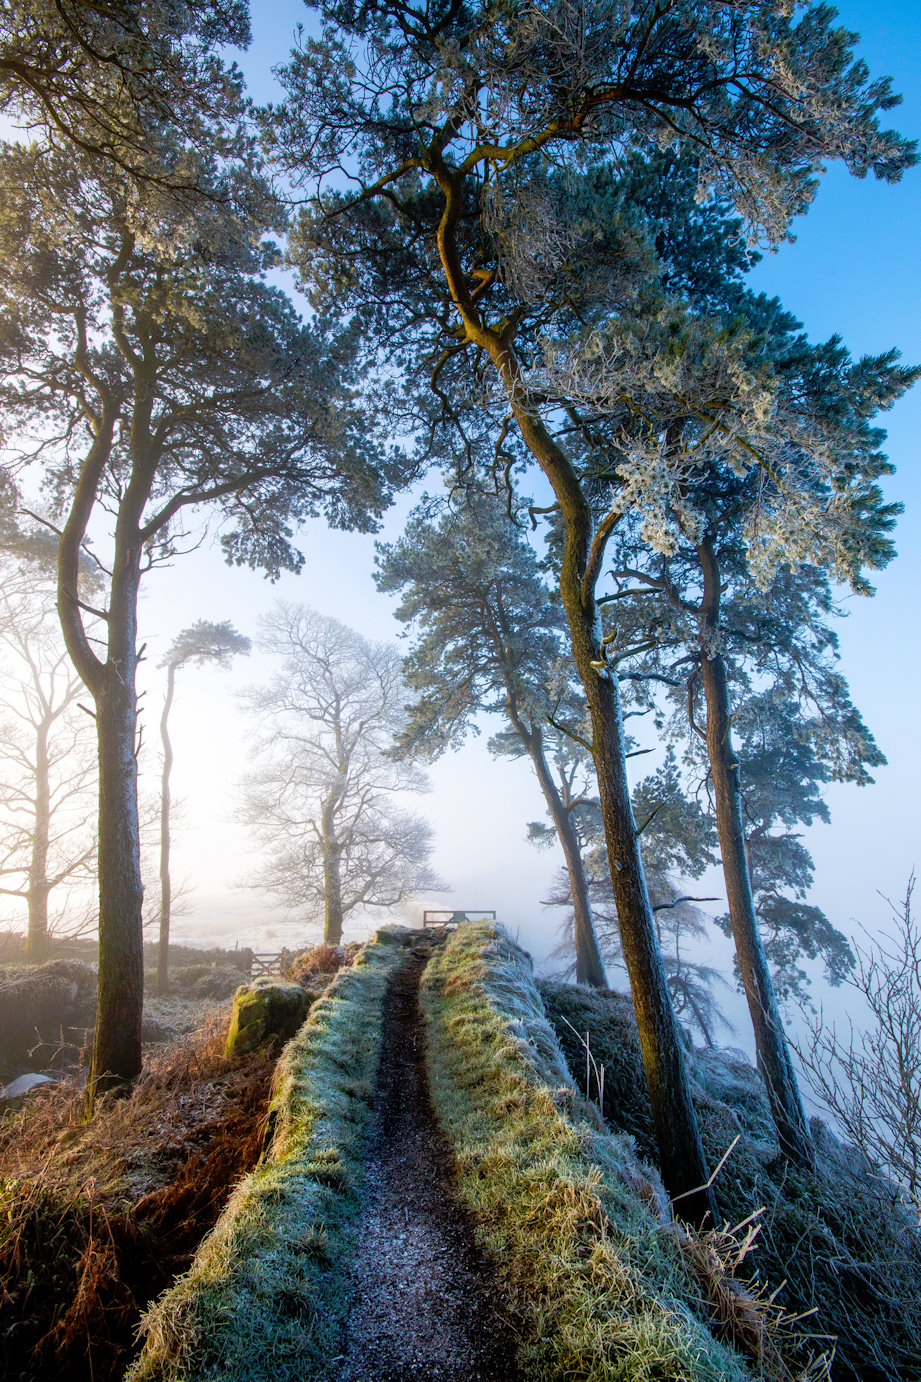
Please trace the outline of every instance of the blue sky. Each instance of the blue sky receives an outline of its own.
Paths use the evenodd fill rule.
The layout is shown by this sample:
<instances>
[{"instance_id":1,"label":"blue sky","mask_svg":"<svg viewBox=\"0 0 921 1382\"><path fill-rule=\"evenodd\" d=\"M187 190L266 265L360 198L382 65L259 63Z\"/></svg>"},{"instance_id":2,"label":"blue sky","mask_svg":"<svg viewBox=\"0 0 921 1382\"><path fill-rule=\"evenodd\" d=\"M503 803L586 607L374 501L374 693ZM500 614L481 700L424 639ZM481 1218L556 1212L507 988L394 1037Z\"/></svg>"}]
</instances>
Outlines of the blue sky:
<instances>
[{"instance_id":1,"label":"blue sky","mask_svg":"<svg viewBox=\"0 0 921 1382\"><path fill-rule=\"evenodd\" d=\"M877 890L894 896L902 892L909 870L921 860L917 799L921 780L919 601L921 590L921 390L917 389L883 419L890 431L889 452L898 469L888 488L907 507L898 532L899 559L879 578L875 600L846 600L849 617L840 623L843 665L857 703L889 760L872 788L831 788L832 825L806 832L818 866L813 899L846 931L856 922L873 930L887 915ZM817 340L838 332L855 355L897 347L908 362L921 361L921 166L895 187L850 177L840 167L829 170L810 214L796 224L796 241L765 257L752 276L757 286L780 297ZM433 795L420 803L431 816L440 839L436 867L454 886L452 905L494 906L539 953L551 948L556 920L539 906L556 863L524 844L525 822L542 814L539 796L523 764L491 763L479 742L435 767ZM307 565L302 578L285 578L276 592L249 573L225 569L207 552L195 553L149 583L147 627L164 629L163 644L190 618L233 618L246 633L277 593L315 605L375 638L395 637L398 629L371 580L372 539L331 533L314 524L306 536ZM184 845L188 873L203 875L201 891L184 929L203 938L202 927L248 927L254 906L253 895L222 892L241 869L243 836L228 823L230 799L242 759L226 752L226 735L243 733L229 705L227 679L203 670L176 705L177 772L189 801ZM862 34L860 49L875 75L891 74L906 100L890 121L910 136L921 137L921 4L914 0L844 0L841 21ZM309 14L297 0L254 5L254 42L241 63L257 101L274 95L271 67L285 59L297 23ZM387 536L397 535L407 506L404 501L387 521ZM254 680L263 670L255 663L241 664L234 681ZM203 724L202 697L210 712Z\"/></svg>"},{"instance_id":2,"label":"blue sky","mask_svg":"<svg viewBox=\"0 0 921 1382\"><path fill-rule=\"evenodd\" d=\"M918 692L921 681L921 465L921 391L917 387L882 420L889 430L888 453L898 469L886 489L906 506L897 534L898 558L879 578L874 600L846 600L849 617L840 626L843 666L856 700L889 760L871 789L832 788L832 825L808 832L817 867L815 898L842 927L851 917L872 929L886 913L875 890L891 895L902 892L910 868L921 865L918 796L921 768ZM827 173L811 212L797 223L795 242L766 257L752 276L760 287L777 295L801 318L814 339L838 332L855 355L898 348L907 362L921 362L921 166L909 171L897 186L853 178L837 166ZM860 50L875 75L891 74L905 102L892 113L891 123L913 138L921 138L921 8L915 0L848 0L839 7L842 21L861 34Z\"/></svg>"}]
</instances>

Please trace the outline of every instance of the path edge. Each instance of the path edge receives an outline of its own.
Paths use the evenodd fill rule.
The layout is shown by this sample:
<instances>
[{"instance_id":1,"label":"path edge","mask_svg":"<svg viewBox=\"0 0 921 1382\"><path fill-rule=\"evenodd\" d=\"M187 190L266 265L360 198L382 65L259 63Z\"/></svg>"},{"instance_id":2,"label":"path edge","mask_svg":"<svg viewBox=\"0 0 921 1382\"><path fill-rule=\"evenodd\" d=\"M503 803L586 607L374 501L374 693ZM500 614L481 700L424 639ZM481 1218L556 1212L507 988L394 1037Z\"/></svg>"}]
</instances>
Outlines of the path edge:
<instances>
[{"instance_id":1,"label":"path edge","mask_svg":"<svg viewBox=\"0 0 921 1382\"><path fill-rule=\"evenodd\" d=\"M138 1333L144 1338L143 1350L126 1375L125 1382L311 1382L327 1377L341 1345L348 1274L354 1257L361 1206L362 1150L372 1119L383 1009L390 980L407 955L401 928L382 928L312 1006L304 1025L283 1051L276 1071L266 1150L257 1168L240 1182L189 1268L144 1316Z\"/></svg>"},{"instance_id":2,"label":"path edge","mask_svg":"<svg viewBox=\"0 0 921 1382\"><path fill-rule=\"evenodd\" d=\"M458 1193L475 1225L480 1246L494 1262L517 1330L517 1362L528 1382L556 1382L564 1376L592 1382L651 1376L701 1382L742 1382L752 1375L738 1354L718 1341L694 1309L700 1295L674 1242L659 1177L637 1157L631 1137L603 1132L596 1112L580 1098L534 981L530 959L499 925L469 922L459 927L430 963L422 979L421 1000L428 1031L429 1081L436 1112L455 1157Z\"/></svg>"}]
</instances>

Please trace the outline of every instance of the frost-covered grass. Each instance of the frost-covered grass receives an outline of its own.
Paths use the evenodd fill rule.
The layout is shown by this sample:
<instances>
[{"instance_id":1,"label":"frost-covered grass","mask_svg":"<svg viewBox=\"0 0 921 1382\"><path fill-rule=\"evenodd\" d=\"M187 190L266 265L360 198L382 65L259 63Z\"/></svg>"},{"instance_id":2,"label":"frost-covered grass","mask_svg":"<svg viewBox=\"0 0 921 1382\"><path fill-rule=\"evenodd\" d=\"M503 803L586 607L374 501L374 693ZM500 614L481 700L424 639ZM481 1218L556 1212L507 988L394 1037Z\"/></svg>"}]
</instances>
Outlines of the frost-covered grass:
<instances>
[{"instance_id":1,"label":"frost-covered grass","mask_svg":"<svg viewBox=\"0 0 921 1382\"><path fill-rule=\"evenodd\" d=\"M689 1058L695 1102L708 1160L714 1166L736 1140L713 1186L721 1223L737 1224L757 1212L758 1233L752 1252L738 1267L742 1280L756 1273L790 1315L808 1315L803 1328L817 1337L800 1354L823 1352L826 1339L834 1340L833 1382L918 1382L921 1377L921 1243L911 1217L901 1211L883 1179L852 1150L840 1144L818 1120L812 1122L817 1152L816 1172L795 1168L781 1155L760 1075L744 1057L727 1051L698 1051ZM628 997L555 982L538 984L547 1014L574 1069L584 1070L584 1048L577 1035L587 1034L596 1060L605 1066L604 1115L609 1128L632 1132L641 1148L653 1154L654 1144L632 1004Z\"/></svg>"},{"instance_id":2,"label":"frost-covered grass","mask_svg":"<svg viewBox=\"0 0 921 1382\"><path fill-rule=\"evenodd\" d=\"M728 1382L752 1376L738 1354L716 1340L697 1313L700 1295L665 1209L663 1193L654 1173L638 1159L630 1136L604 1134L576 1091L524 955L501 930L483 923L461 926L428 966L423 983L431 1084L436 1111L456 1154L459 1194L478 1227L479 1240L495 1264L519 1333L519 1364L528 1382L648 1382L673 1378L689 1382Z\"/></svg>"},{"instance_id":3,"label":"frost-covered grass","mask_svg":"<svg viewBox=\"0 0 921 1382\"><path fill-rule=\"evenodd\" d=\"M382 1008L389 977L405 955L399 943L367 945L352 967L341 971L282 1055L270 1115L271 1142L261 1165L237 1187L214 1231L203 1243L189 1272L163 1295L144 1320L145 1347L128 1375L129 1382L312 1382L330 1376L330 1362L340 1351L344 1319L346 1278L354 1252L361 1202L361 1151L370 1116L380 1042Z\"/></svg>"},{"instance_id":4,"label":"frost-covered grass","mask_svg":"<svg viewBox=\"0 0 921 1382\"><path fill-rule=\"evenodd\" d=\"M658 1176L636 1149L653 1156L643 1076L628 1002L574 985L535 985L526 956L494 925L462 925L428 964L422 987L433 1103L456 1158L458 1191L494 1269L516 1333L520 1374L530 1382L742 1382L755 1376L784 1382L823 1376L791 1338L767 1307L733 1278L736 1239L721 1233L692 1237L674 1226ZM319 1382L335 1375L361 1206L361 1147L369 1125L387 983L406 952L397 938L364 948L353 967L341 970L281 1059L269 1151L258 1171L243 1181L191 1269L148 1315L145 1350L125 1382ZM788 1309L820 1305L815 1330L841 1334L835 1382L920 1382L921 1254L908 1226L863 1166L826 1134L821 1134L819 1175L795 1172L779 1157L761 1087L751 1067L727 1055L693 1056L698 1111L711 1164L741 1135L716 1184L721 1213L736 1224L763 1206L763 1246L742 1266L741 1277L758 1267L772 1288L788 1277ZM605 1125L574 1084L569 1067L582 1079L585 1050L564 1018L589 1039L596 1059L607 1066Z\"/></svg>"}]
</instances>

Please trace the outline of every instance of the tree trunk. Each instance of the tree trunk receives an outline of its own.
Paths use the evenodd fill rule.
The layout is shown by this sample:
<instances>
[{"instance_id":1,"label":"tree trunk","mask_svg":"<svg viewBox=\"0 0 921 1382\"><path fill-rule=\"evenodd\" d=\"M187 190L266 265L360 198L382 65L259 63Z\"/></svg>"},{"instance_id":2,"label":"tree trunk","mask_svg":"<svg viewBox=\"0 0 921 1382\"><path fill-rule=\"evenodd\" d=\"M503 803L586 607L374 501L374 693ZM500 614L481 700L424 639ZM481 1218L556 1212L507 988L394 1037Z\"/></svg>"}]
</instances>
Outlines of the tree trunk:
<instances>
[{"instance_id":1,"label":"tree trunk","mask_svg":"<svg viewBox=\"0 0 921 1382\"><path fill-rule=\"evenodd\" d=\"M432 169L446 201L437 234L438 250L451 296L463 325L465 339L486 351L505 389L522 439L551 485L566 529L559 587L570 630L575 660L591 712L594 758L625 963L629 974L663 1180L672 1200L679 1200L681 1216L698 1222L716 1213L677 1025L671 1003L645 882L626 774L625 743L619 692L614 672L605 667L601 618L594 594L604 549L604 533L595 534L591 511L578 475L533 408L509 336L485 324L462 267L456 234L465 210L465 169L450 169L435 152Z\"/></svg>"},{"instance_id":2,"label":"tree trunk","mask_svg":"<svg viewBox=\"0 0 921 1382\"><path fill-rule=\"evenodd\" d=\"M143 1010L143 937L137 790L136 729L137 608L142 548L140 522L157 472L155 455L143 452L139 440L149 423L153 397L152 382L136 392L131 430L132 472L119 503L107 616L107 654L104 663L89 641L83 621L79 587L80 550L111 454L119 411L116 401L106 398L94 428L94 439L80 471L58 549L58 610L65 642L74 665L94 698L99 762L99 970L94 1044L84 1102L84 1116L91 1116L98 1092L129 1087L142 1070L141 1029Z\"/></svg>"},{"instance_id":3,"label":"tree trunk","mask_svg":"<svg viewBox=\"0 0 921 1382\"><path fill-rule=\"evenodd\" d=\"M726 663L719 649L720 570L712 542L708 539L698 548L704 579L704 593L701 609L701 672L707 711L706 740L715 793L717 828L733 935L756 1042L757 1055L782 1149L789 1157L806 1166L814 1165L815 1153L804 1112L756 916L745 845L739 761L733 747Z\"/></svg>"},{"instance_id":4,"label":"tree trunk","mask_svg":"<svg viewBox=\"0 0 921 1382\"><path fill-rule=\"evenodd\" d=\"M498 652L506 689L506 710L510 723L531 760L564 854L573 905L577 982L603 989L608 989L607 976L597 940L581 852L569 811L558 789L546 760L540 722L529 725L520 714L517 681L503 643L508 632L500 600L495 618L487 612L485 631Z\"/></svg>"},{"instance_id":5,"label":"tree trunk","mask_svg":"<svg viewBox=\"0 0 921 1382\"><path fill-rule=\"evenodd\" d=\"M99 761L99 971L95 1035L85 1107L91 1113L96 1095L106 1090L128 1087L142 1070L141 1031L143 1008L143 942L136 755L136 619L139 578L140 545L122 543L116 535L116 557L109 610L109 653L102 685L95 699Z\"/></svg>"},{"instance_id":6,"label":"tree trunk","mask_svg":"<svg viewBox=\"0 0 921 1382\"><path fill-rule=\"evenodd\" d=\"M707 1049L714 1050L716 1044L704 1012L694 997L687 993L686 1000L690 1009L702 1032Z\"/></svg>"},{"instance_id":7,"label":"tree trunk","mask_svg":"<svg viewBox=\"0 0 921 1382\"><path fill-rule=\"evenodd\" d=\"M534 729L524 742L532 761L564 854L573 905L577 981L601 989L608 989L607 978L595 931L582 857L571 819L550 772L543 749L542 736L539 729Z\"/></svg>"},{"instance_id":8,"label":"tree trunk","mask_svg":"<svg viewBox=\"0 0 921 1382\"><path fill-rule=\"evenodd\" d=\"M338 853L335 849L324 852L325 909L324 914L324 943L331 946L341 946L344 920L341 896L341 885Z\"/></svg>"},{"instance_id":9,"label":"tree trunk","mask_svg":"<svg viewBox=\"0 0 921 1382\"><path fill-rule=\"evenodd\" d=\"M341 782L339 787L323 805L321 820L324 884L324 943L333 946L341 945L344 921L341 884L341 850L335 832L335 811L341 797Z\"/></svg>"},{"instance_id":10,"label":"tree trunk","mask_svg":"<svg viewBox=\"0 0 921 1382\"><path fill-rule=\"evenodd\" d=\"M626 749L618 685L612 672L604 680L591 668L597 686L584 678L592 714L594 753L611 876L624 957L630 981L660 1158L663 1180L673 1199L680 1197L680 1215L700 1223L708 1213L715 1218L715 1206L709 1189L703 1189L709 1177L693 1105L680 1036L672 1005L645 880L626 773Z\"/></svg>"},{"instance_id":11,"label":"tree trunk","mask_svg":"<svg viewBox=\"0 0 921 1382\"><path fill-rule=\"evenodd\" d=\"M170 778L173 761L173 753L168 731L168 720L174 694L176 667L172 662L168 667L167 690L160 722L160 731L163 750L163 763L161 783L160 830L160 905L157 972L155 990L158 995L166 994L168 986L169 937L171 914L170 841Z\"/></svg>"},{"instance_id":12,"label":"tree trunk","mask_svg":"<svg viewBox=\"0 0 921 1382\"><path fill-rule=\"evenodd\" d=\"M43 964L49 958L48 903L50 888L48 876L48 861L51 811L48 742L50 720L42 720L36 728L35 761L35 806L27 901L28 917L25 957L28 963Z\"/></svg>"},{"instance_id":13,"label":"tree trunk","mask_svg":"<svg viewBox=\"0 0 921 1382\"><path fill-rule=\"evenodd\" d=\"M565 524L565 542L559 588L569 624L575 660L591 714L593 754L624 959L629 976L663 1180L682 1217L700 1223L708 1214L715 1218L715 1203L707 1184L709 1176L693 1105L679 1031L671 1002L643 870L626 769L626 747L619 688L614 671L605 666L601 619L594 595L594 579L589 572L593 525L591 512L577 476L541 421L528 410L510 370L511 357L507 349L500 365L523 438L553 486Z\"/></svg>"}]
</instances>

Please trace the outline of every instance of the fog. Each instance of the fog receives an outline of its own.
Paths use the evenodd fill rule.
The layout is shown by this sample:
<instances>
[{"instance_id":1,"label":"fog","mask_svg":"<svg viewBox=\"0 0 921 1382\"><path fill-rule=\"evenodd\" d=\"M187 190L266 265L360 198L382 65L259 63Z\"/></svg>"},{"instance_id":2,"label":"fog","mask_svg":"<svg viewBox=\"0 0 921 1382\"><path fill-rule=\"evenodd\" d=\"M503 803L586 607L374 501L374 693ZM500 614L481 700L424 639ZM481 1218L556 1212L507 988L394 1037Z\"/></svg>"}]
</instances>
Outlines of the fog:
<instances>
[{"instance_id":1,"label":"fog","mask_svg":"<svg viewBox=\"0 0 921 1382\"><path fill-rule=\"evenodd\" d=\"M887 490L907 506L898 530L899 559L879 577L875 600L845 600L850 617L841 624L842 666L857 705L890 761L871 788L833 787L828 792L833 824L803 831L817 866L812 900L845 932L884 925L888 912L880 892L898 897L918 859L916 794L921 768L916 702L921 669L914 596L921 577L921 497L915 453L921 422L921 401L915 390L885 419L898 472ZM191 666L180 671L171 724L175 752L173 873L177 889L185 890L172 924L174 939L264 949L297 946L318 939L318 921L285 912L245 883L258 862L248 831L235 820L241 778L247 770L248 725L236 693L272 675L270 660L256 651L227 671ZM817 339L839 330L854 354L897 346L908 361L921 359L921 272L913 241L921 213L921 178L911 174L896 188L831 172L813 210L797 227L797 243L766 257L753 276L758 287L781 296ZM556 851L538 852L525 841L526 823L544 817L543 801L526 762L493 761L484 744L496 725L483 722L481 735L430 767L431 792L416 804L436 830L434 866L452 890L420 900L436 906L493 908L543 968L553 968L561 912L542 905L561 859ZM377 640L399 637L390 602L372 583L374 537L332 531L315 521L299 535L307 559L301 576L285 575L274 587L248 570L226 566L209 540L144 578L139 637L148 646L141 670L143 743L140 761L142 795L155 796L159 781L157 724L165 684L159 661L175 634L197 619L228 620L250 637L276 597L311 605ZM862 30L871 67L893 73L896 89L910 93L898 123L910 134L919 127L921 18L899 6L862 2L849 5L847 21ZM282 57L279 39L301 16L299 3L259 6L254 16L255 42L243 65L257 98L269 94L268 62ZM747 1021L734 986L721 996L742 1044L747 1044ZM412 500L404 495L386 517L380 537L396 538ZM349 919L349 935L359 939L387 916L381 913ZM729 944L716 934L711 954L728 974ZM148 861L148 911L155 911L155 862ZM711 870L700 891L721 893L721 879ZM637 777L659 760L652 754L633 765ZM8 899L2 912L12 925L22 918ZM639 731L641 748L656 747L651 732ZM824 998L833 1013L841 996L829 992Z\"/></svg>"}]
</instances>

